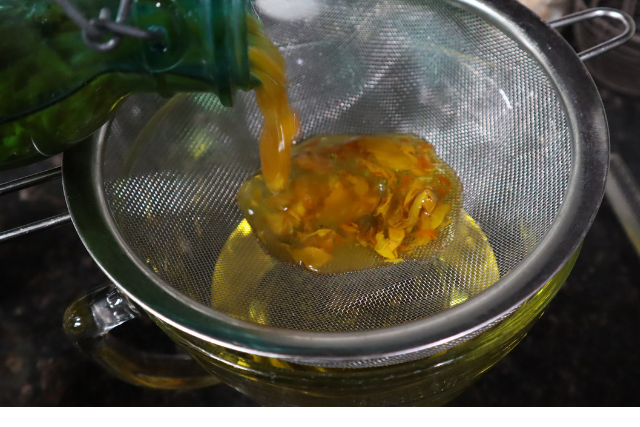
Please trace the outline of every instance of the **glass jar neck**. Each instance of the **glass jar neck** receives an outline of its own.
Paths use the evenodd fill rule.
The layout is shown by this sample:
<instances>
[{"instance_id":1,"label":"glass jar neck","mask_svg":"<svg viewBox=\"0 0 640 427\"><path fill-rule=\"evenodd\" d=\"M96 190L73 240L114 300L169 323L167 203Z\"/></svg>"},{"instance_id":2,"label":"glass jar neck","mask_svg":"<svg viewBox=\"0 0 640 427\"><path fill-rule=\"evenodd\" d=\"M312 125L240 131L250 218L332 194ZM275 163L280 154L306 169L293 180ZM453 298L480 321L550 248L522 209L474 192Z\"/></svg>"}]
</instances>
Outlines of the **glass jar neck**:
<instances>
[{"instance_id":1,"label":"glass jar neck","mask_svg":"<svg viewBox=\"0 0 640 427\"><path fill-rule=\"evenodd\" d=\"M228 106L232 105L232 94L237 89L249 90L252 86L250 77L248 56L247 15L252 9L248 0L138 0L133 4L130 23L141 29L158 31L164 35L161 39L149 41L141 41L145 69L155 76L167 75L156 80L159 84L157 89L159 93L191 91L205 91L217 93L223 105Z\"/></svg>"}]
</instances>

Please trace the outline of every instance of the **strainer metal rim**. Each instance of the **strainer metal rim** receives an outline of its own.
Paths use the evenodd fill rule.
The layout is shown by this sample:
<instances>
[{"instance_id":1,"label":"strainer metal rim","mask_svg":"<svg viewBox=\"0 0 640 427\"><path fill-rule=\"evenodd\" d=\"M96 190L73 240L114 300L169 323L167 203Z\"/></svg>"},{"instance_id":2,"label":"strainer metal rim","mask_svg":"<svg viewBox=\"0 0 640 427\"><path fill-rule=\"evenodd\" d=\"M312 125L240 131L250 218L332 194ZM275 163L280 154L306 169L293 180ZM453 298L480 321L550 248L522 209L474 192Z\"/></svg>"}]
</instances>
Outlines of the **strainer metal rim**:
<instances>
[{"instance_id":1,"label":"strainer metal rim","mask_svg":"<svg viewBox=\"0 0 640 427\"><path fill-rule=\"evenodd\" d=\"M603 196L608 167L609 139L605 114L599 94L588 72L571 47L559 34L532 12L515 1L493 0L444 0L483 18L514 40L539 63L554 86L565 108L572 138L572 163L567 191L554 223L536 247L511 271L486 291L458 306L423 319L391 327L367 331L323 333L280 329L239 320L199 304L174 289L151 271L136 255L119 233L107 205L102 183L102 158L109 129L108 123L95 135L93 143L82 144L65 153L63 161L63 184L70 213L78 234L92 256L110 279L130 298L151 314L176 328L200 339L234 349L261 355L280 358L331 361L362 360L395 356L444 344L481 328L519 305L538 291L557 273L581 243L594 219Z\"/></svg>"}]
</instances>

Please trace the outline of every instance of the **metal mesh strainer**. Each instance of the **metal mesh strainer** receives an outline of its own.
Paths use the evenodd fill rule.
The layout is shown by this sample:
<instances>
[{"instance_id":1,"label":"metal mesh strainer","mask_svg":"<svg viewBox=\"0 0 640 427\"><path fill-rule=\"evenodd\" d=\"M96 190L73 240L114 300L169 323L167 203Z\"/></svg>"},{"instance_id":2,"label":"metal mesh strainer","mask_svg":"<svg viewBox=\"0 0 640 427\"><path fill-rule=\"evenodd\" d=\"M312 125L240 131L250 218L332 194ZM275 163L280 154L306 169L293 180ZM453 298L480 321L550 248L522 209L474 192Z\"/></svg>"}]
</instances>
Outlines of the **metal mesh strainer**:
<instances>
[{"instance_id":1,"label":"metal mesh strainer","mask_svg":"<svg viewBox=\"0 0 640 427\"><path fill-rule=\"evenodd\" d=\"M606 127L597 95L581 63L557 34L519 5L494 1L406 1L300 0L297 8L283 8L280 0L255 1L268 36L278 45L287 62L292 104L300 114L304 137L321 134L413 133L431 142L439 155L457 171L464 188L464 209L469 215L442 256L432 264L409 262L374 270L338 275L319 275L269 259L258 246L234 201L240 185L259 168L257 142L262 122L252 93L237 94L233 109L224 108L212 94L181 95L167 101L154 96L139 96L129 99L102 134L99 151L94 151L93 187L122 253L141 270L123 280L125 268L96 258L117 283L144 307L175 326L213 342L251 352L319 365L360 367L401 362L437 352L472 337L501 318L540 287L564 263L584 235L600 201L606 168ZM513 22L514 13L532 24L526 32ZM129 285L136 281L149 283L142 296ZM571 81L564 81L562 75L568 63L575 68ZM158 292L158 300L149 297L149 292Z\"/></svg>"}]
</instances>

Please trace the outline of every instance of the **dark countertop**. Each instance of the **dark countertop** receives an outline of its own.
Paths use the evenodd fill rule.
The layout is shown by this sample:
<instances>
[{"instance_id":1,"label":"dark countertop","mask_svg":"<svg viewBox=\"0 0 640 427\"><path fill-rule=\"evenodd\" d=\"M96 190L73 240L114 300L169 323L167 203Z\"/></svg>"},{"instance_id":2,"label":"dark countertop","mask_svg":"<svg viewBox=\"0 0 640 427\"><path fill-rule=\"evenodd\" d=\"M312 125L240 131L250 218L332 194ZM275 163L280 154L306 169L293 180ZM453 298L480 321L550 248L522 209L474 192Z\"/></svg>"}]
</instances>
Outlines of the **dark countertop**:
<instances>
[{"instance_id":1,"label":"dark countertop","mask_svg":"<svg viewBox=\"0 0 640 427\"><path fill-rule=\"evenodd\" d=\"M640 405L640 261L609 205L605 200L586 239L579 259L566 284L549 306L546 313L521 344L450 405L457 406L493 405L508 406ZM254 405L250 400L226 385L219 385L195 391L161 391L138 388L115 379L88 360L73 347L62 331L61 320L66 306L77 297L106 282L106 278L88 255L72 226L68 225L0 244L0 405L183 406L201 405L220 406L241 406ZM65 206L59 182L55 181L45 185L5 196L0 201L0 230L5 230L42 217L64 212ZM640 102L602 91L609 118L613 145L635 143L636 127L640 125ZM54 158L46 163L30 167L31 172L60 162ZM0 182L16 177L16 172L0 172Z\"/></svg>"}]
</instances>

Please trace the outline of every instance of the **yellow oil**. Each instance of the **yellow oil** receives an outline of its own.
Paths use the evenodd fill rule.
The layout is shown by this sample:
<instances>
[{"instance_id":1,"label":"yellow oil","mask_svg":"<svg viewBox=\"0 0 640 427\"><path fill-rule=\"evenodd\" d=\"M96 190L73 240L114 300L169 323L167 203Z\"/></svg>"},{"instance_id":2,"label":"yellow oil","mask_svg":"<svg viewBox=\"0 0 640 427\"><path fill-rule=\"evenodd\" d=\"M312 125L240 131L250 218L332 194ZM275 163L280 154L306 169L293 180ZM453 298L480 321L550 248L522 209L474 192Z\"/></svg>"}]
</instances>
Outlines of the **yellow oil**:
<instances>
[{"instance_id":1,"label":"yellow oil","mask_svg":"<svg viewBox=\"0 0 640 427\"><path fill-rule=\"evenodd\" d=\"M317 323L340 325L346 330L356 329L358 322L370 322L394 305L400 313L404 304L438 295L435 310L445 310L465 301L494 284L500 277L496 258L486 236L472 218L463 209L460 221L452 240L432 263L415 268L416 280L420 280L420 274L429 274L430 282L423 286L411 286L411 295L403 295L404 299L390 296L386 289L393 286L393 279L389 283L357 285L361 289L370 286L370 292L364 294L360 291L353 293L346 287L323 287L309 281L307 276L293 274L290 281L283 282L282 263L264 252L246 219L241 222L227 240L216 262L212 280L211 301L212 308L239 319L261 324L275 326L290 322L294 316L300 326L312 328Z\"/></svg>"},{"instance_id":2,"label":"yellow oil","mask_svg":"<svg viewBox=\"0 0 640 427\"><path fill-rule=\"evenodd\" d=\"M290 169L290 154L292 145L299 132L299 122L296 112L290 107L286 91L287 82L285 61L273 43L267 38L258 22L249 17L248 26L251 43L249 47L249 59L251 73L260 81L260 85L254 89L257 103L264 117L264 123L260 140L260 154L262 169L266 184L270 191L277 192L282 190L287 183Z\"/></svg>"}]
</instances>

